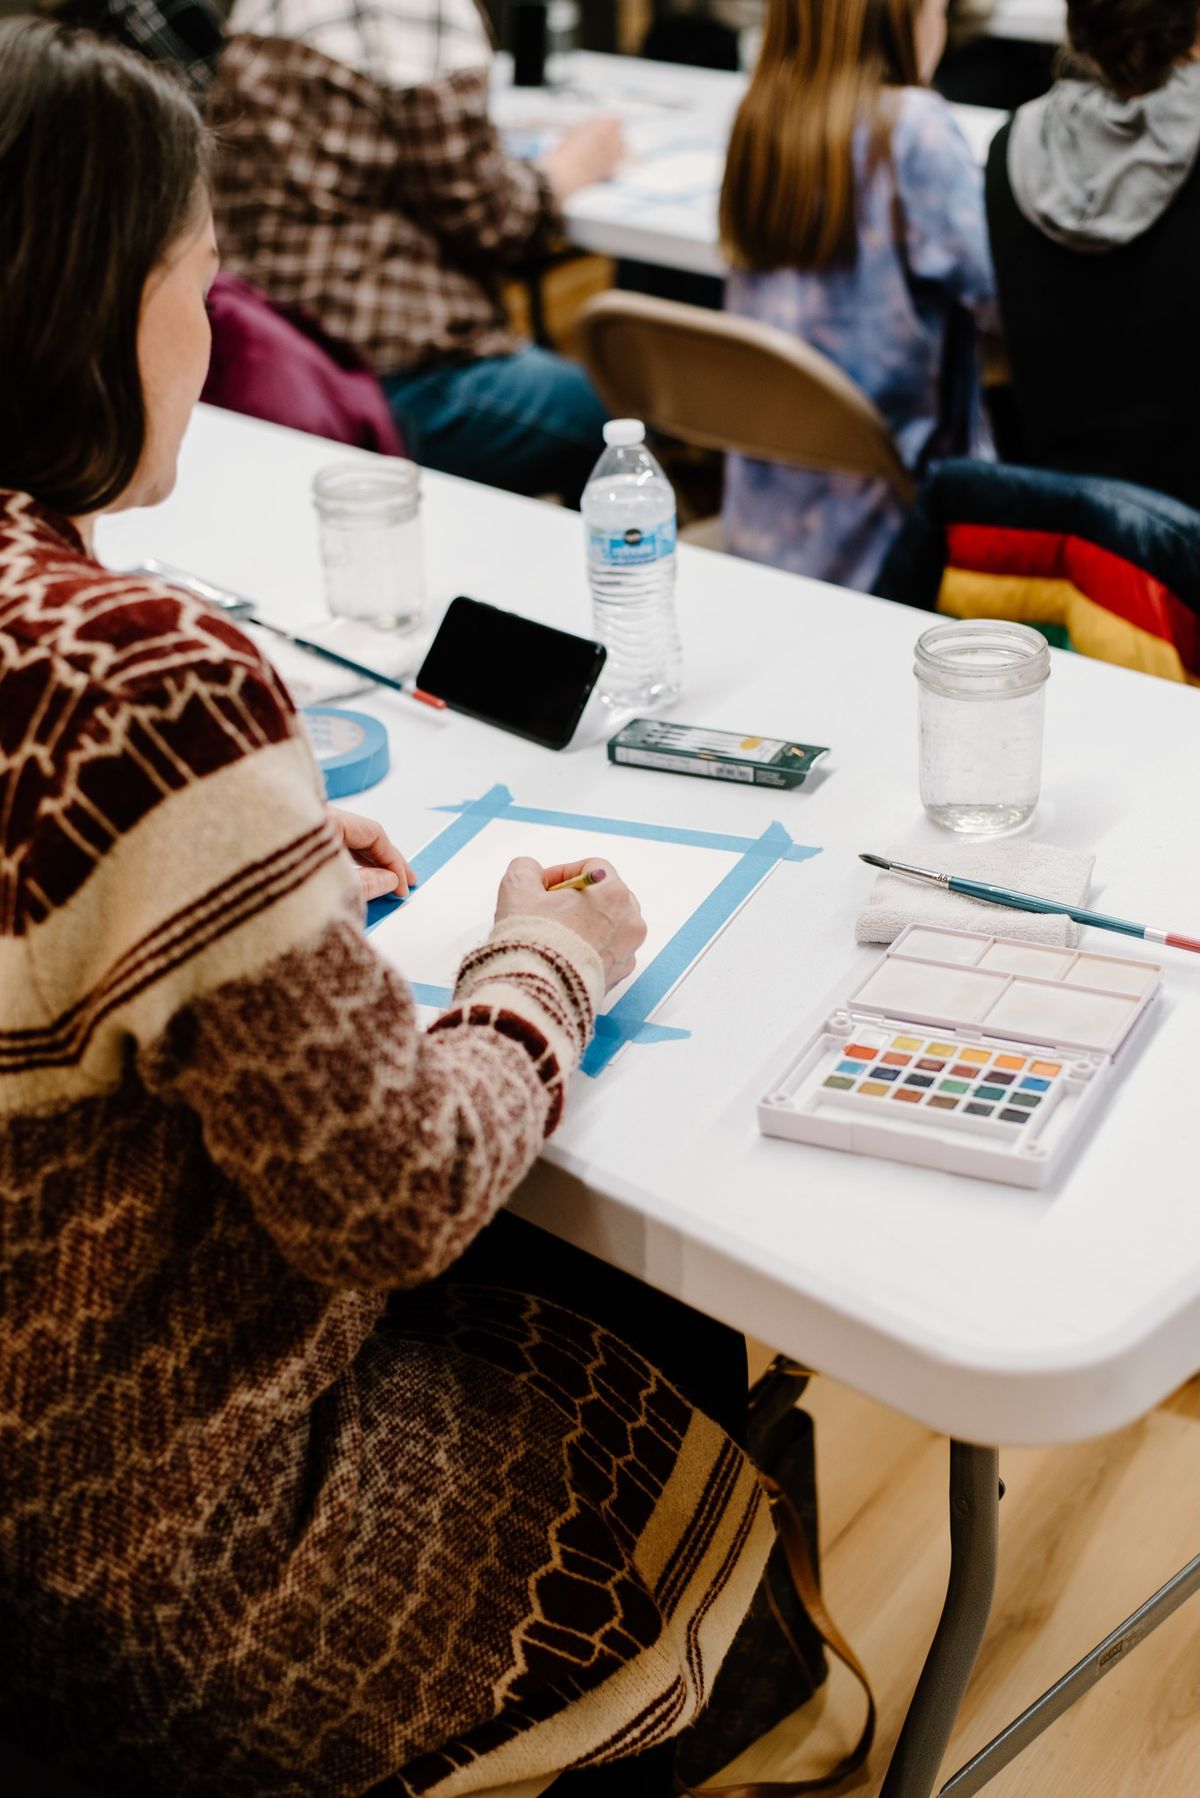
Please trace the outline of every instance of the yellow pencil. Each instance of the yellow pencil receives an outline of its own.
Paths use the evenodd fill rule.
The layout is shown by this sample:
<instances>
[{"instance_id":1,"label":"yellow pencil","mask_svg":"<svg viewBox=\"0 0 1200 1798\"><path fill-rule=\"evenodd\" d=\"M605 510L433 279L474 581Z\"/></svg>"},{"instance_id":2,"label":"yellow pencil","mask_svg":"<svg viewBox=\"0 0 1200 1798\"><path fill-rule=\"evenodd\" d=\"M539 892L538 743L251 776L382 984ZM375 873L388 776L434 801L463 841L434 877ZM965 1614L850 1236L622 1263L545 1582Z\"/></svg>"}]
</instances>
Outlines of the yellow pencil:
<instances>
[{"instance_id":1,"label":"yellow pencil","mask_svg":"<svg viewBox=\"0 0 1200 1798\"><path fill-rule=\"evenodd\" d=\"M606 871L602 868L588 869L582 874L571 879L560 882L548 888L547 892L557 892L569 890L583 891L589 887L604 880Z\"/></svg>"}]
</instances>

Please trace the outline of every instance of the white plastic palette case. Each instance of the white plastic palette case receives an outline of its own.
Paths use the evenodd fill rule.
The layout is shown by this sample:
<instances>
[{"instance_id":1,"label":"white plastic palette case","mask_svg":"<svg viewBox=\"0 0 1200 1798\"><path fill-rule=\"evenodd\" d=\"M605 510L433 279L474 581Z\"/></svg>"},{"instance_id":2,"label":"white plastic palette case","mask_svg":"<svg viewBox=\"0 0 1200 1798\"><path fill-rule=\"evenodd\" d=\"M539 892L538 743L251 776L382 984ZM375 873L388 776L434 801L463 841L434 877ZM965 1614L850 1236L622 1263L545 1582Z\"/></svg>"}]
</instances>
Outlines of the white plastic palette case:
<instances>
[{"instance_id":1,"label":"white plastic palette case","mask_svg":"<svg viewBox=\"0 0 1200 1798\"><path fill-rule=\"evenodd\" d=\"M842 1007L825 1017L757 1106L760 1129L766 1134L1033 1188L1053 1180L1086 1131L1154 1011L1161 987L1162 965L1138 959L1034 945L993 935L911 925L897 938Z\"/></svg>"}]
</instances>

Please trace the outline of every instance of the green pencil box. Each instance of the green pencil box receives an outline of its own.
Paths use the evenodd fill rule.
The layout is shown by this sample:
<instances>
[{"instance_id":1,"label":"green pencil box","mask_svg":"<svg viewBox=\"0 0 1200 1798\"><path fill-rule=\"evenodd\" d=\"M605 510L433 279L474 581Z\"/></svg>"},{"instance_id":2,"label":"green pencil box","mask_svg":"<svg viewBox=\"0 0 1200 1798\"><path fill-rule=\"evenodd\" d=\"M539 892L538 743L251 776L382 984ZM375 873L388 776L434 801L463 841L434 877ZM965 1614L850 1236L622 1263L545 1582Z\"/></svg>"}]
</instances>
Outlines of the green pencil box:
<instances>
[{"instance_id":1,"label":"green pencil box","mask_svg":"<svg viewBox=\"0 0 1200 1798\"><path fill-rule=\"evenodd\" d=\"M656 718L635 718L629 722L608 741L608 759L617 765L648 767L654 770L777 788L800 787L816 762L828 753L828 748L731 731L718 731Z\"/></svg>"}]
</instances>

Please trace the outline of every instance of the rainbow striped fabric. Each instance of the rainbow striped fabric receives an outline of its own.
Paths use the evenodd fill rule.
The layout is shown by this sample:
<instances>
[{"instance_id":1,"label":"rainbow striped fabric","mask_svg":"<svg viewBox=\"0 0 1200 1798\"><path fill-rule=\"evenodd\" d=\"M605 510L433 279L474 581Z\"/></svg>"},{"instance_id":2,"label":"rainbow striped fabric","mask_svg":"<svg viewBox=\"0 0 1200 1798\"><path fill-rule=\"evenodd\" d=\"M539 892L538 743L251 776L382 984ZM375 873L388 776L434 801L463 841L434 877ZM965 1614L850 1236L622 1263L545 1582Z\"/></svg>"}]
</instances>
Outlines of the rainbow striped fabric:
<instances>
[{"instance_id":1,"label":"rainbow striped fabric","mask_svg":"<svg viewBox=\"0 0 1200 1798\"><path fill-rule=\"evenodd\" d=\"M874 585L876 594L955 616L1012 619L1042 628L1053 642L1091 656L1181 682L1200 682L1200 515L1175 500L1129 484L956 459L934 466Z\"/></svg>"}]
</instances>

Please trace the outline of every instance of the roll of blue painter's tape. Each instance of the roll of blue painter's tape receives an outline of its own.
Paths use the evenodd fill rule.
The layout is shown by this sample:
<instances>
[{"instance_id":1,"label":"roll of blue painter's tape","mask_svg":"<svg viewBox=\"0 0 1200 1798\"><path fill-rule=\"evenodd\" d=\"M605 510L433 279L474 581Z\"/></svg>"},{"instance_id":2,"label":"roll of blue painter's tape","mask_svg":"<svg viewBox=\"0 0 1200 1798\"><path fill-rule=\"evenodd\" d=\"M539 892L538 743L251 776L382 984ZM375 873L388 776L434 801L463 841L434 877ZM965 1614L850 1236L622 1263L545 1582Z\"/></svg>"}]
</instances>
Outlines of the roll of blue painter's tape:
<instances>
[{"instance_id":1,"label":"roll of blue painter's tape","mask_svg":"<svg viewBox=\"0 0 1200 1798\"><path fill-rule=\"evenodd\" d=\"M333 707L306 707L302 714L312 748L323 777L327 799L334 800L356 794L374 785L389 772L390 761L387 731L379 721L365 714Z\"/></svg>"}]
</instances>

